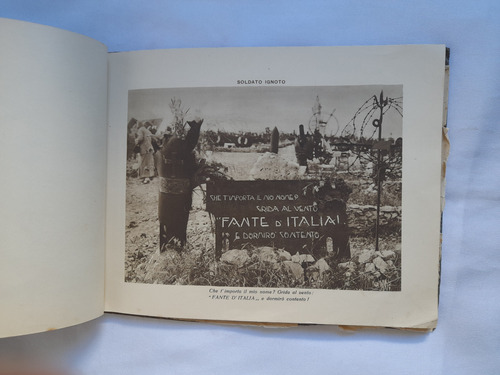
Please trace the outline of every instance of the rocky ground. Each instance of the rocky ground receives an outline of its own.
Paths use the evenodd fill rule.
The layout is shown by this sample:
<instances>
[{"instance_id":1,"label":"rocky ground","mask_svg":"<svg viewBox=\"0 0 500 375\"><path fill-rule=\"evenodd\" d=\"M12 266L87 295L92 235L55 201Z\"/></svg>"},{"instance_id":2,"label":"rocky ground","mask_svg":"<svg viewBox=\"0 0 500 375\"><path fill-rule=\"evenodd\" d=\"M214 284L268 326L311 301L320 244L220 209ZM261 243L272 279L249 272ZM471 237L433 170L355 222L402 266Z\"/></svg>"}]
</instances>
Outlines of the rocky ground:
<instances>
[{"instance_id":1,"label":"rocky ground","mask_svg":"<svg viewBox=\"0 0 500 375\"><path fill-rule=\"evenodd\" d=\"M143 184L138 178L128 177L127 184L126 243L125 280L129 282L172 284L243 286L329 288L337 289L400 290L401 250L399 236L386 236L380 240L380 251L375 252L373 239L359 236L351 238L351 259L336 259L333 253L316 260L309 255L288 252L282 249L275 249L268 247L237 249L232 249L224 253L219 262L214 259L214 236L212 219L204 209L203 192L199 187L193 194L193 204L187 231L188 243L182 252L171 250L160 254L159 250L157 209L158 193L157 178L148 184ZM254 168L261 154L229 152L210 155L214 160L228 166L228 172L234 179L248 180L250 173L256 173ZM290 148L282 152L289 157Z\"/></svg>"}]
</instances>

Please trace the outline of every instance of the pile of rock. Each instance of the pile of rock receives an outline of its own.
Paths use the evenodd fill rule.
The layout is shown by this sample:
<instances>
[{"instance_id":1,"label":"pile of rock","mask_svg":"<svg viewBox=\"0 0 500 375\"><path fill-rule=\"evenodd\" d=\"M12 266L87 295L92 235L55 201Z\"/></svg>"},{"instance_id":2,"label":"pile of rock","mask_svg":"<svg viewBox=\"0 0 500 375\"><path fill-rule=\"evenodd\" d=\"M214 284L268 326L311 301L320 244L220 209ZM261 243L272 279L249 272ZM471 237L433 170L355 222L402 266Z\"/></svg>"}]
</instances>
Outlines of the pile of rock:
<instances>
[{"instance_id":1,"label":"pile of rock","mask_svg":"<svg viewBox=\"0 0 500 375\"><path fill-rule=\"evenodd\" d=\"M345 270L344 276L348 277L357 270L362 273L370 275L377 279L383 275L387 275L396 271L395 260L400 257L400 249L396 249L395 251L389 250L376 251L374 250L363 250L356 255L351 261L337 264L339 269Z\"/></svg>"},{"instance_id":2,"label":"pile of rock","mask_svg":"<svg viewBox=\"0 0 500 375\"><path fill-rule=\"evenodd\" d=\"M332 269L324 259L315 260L313 256L309 254L301 254L297 252L294 256L282 249L276 249L264 246L254 249L250 251L237 249L229 250L224 253L220 259L221 263L235 266L243 271L245 267L255 263L264 263L276 271L283 270L291 277L297 281L303 282L306 276L311 280L317 280L322 277L325 272Z\"/></svg>"},{"instance_id":3,"label":"pile of rock","mask_svg":"<svg viewBox=\"0 0 500 375\"><path fill-rule=\"evenodd\" d=\"M336 274L345 282L344 286L349 286L349 279L362 277L370 283L366 288L377 287L381 279L392 278L399 273L400 246L393 250L364 250L355 255L350 261L334 264L329 263L326 258L315 259L309 254L303 254L297 253L293 255L284 250L270 247L261 247L250 250L233 249L225 252L220 259L221 264L233 266L239 272L244 273L246 268L254 266L259 263L278 272L284 272L297 283L310 285L320 283L325 280L325 275L331 276Z\"/></svg>"}]
</instances>

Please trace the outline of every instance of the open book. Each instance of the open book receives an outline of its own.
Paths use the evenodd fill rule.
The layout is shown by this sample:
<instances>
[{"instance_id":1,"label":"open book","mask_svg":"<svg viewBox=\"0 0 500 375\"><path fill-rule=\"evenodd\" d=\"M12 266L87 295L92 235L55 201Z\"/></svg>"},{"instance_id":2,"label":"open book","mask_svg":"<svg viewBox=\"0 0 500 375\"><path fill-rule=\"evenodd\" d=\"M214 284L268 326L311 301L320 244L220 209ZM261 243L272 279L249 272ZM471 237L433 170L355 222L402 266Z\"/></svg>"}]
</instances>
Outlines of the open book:
<instances>
[{"instance_id":1,"label":"open book","mask_svg":"<svg viewBox=\"0 0 500 375\"><path fill-rule=\"evenodd\" d=\"M248 48L164 50L109 53L104 45L83 36L44 26L3 19L0 23L0 97L2 193L1 197L0 336L27 334L77 324L110 312L181 319L282 324L323 324L433 329L437 323L443 174L446 73L445 46L429 45L349 47Z\"/></svg>"}]
</instances>

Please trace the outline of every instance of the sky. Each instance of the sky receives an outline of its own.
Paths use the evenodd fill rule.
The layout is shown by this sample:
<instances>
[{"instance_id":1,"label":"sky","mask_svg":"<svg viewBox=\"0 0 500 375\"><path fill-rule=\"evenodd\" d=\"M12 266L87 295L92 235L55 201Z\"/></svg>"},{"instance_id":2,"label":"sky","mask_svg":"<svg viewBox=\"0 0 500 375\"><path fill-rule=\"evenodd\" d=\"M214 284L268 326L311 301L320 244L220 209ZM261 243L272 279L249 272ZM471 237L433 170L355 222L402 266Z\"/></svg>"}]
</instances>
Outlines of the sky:
<instances>
[{"instance_id":1,"label":"sky","mask_svg":"<svg viewBox=\"0 0 500 375\"><path fill-rule=\"evenodd\" d=\"M322 116L324 121L328 120L325 135L339 135L362 105L374 95L379 96L382 89L385 97L397 98L402 105L403 87L398 85L391 86L322 86L318 87L256 86L200 88L174 88L133 90L129 92L129 106L128 119L134 118L141 120L164 118L164 126L171 123L173 117L168 105L173 97L180 99L185 110L189 109L186 120L196 117L204 118L203 129L234 131L263 132L267 126L271 129L276 126L278 130L287 132L298 131L299 124L303 124L307 132L310 122L314 123L313 110L318 96L322 107ZM400 112L390 109L384 116L382 136L396 138L402 136L402 118ZM358 131L366 113L364 111L356 120ZM365 136L372 134L376 129L370 124L366 129Z\"/></svg>"}]
</instances>

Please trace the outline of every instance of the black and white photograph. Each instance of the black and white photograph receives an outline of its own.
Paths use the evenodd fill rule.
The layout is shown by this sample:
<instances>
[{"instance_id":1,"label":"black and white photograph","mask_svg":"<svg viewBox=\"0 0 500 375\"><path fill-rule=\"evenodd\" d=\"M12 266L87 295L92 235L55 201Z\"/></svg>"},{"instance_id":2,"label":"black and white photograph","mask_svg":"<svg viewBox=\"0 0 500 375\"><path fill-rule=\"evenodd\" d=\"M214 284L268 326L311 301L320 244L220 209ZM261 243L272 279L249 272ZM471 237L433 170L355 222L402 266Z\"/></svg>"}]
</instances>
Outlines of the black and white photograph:
<instances>
[{"instance_id":1,"label":"black and white photograph","mask_svg":"<svg viewBox=\"0 0 500 375\"><path fill-rule=\"evenodd\" d=\"M403 85L325 86L287 86L285 81L265 81L241 80L233 87L198 87L132 90L128 91L125 256L125 281L129 283L242 287L335 289L396 292L401 290L402 257L401 253L403 148Z\"/></svg>"},{"instance_id":2,"label":"black and white photograph","mask_svg":"<svg viewBox=\"0 0 500 375\"><path fill-rule=\"evenodd\" d=\"M467 1L279 0L52 1L3 0L0 9L0 99L2 194L0 285L0 373L146 375L180 374L333 374L442 375L499 374L498 333L500 269L500 172L500 106L500 0Z\"/></svg>"}]
</instances>

